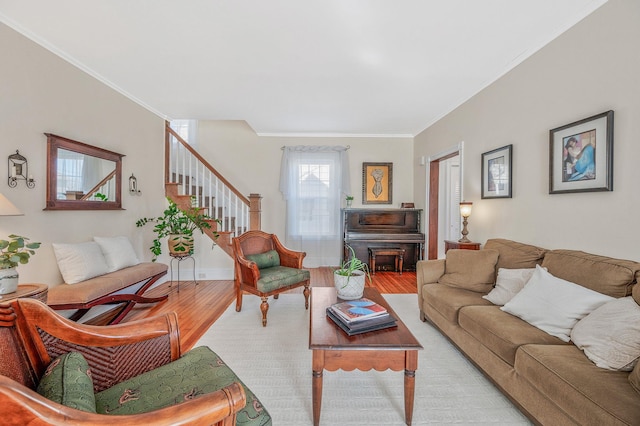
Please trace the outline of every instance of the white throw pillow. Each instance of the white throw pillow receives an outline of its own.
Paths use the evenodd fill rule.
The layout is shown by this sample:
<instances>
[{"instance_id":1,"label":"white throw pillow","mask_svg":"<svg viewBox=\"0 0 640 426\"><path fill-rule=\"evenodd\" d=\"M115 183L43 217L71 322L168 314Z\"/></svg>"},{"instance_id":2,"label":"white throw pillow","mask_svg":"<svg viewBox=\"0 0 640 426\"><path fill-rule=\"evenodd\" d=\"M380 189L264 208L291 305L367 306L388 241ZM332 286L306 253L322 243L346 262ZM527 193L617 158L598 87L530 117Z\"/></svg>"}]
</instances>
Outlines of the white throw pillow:
<instances>
[{"instance_id":1,"label":"white throw pillow","mask_svg":"<svg viewBox=\"0 0 640 426\"><path fill-rule=\"evenodd\" d=\"M106 274L109 270L107 263L100 247L96 242L86 242L73 244L57 243L52 244L55 256L61 273L64 280L67 284L75 284L93 277Z\"/></svg>"},{"instance_id":2,"label":"white throw pillow","mask_svg":"<svg viewBox=\"0 0 640 426\"><path fill-rule=\"evenodd\" d=\"M571 330L578 321L600 306L614 298L594 291L571 282L555 277L538 265L527 285L512 299L500 309L518 317L532 325L569 343Z\"/></svg>"},{"instance_id":3,"label":"white throw pillow","mask_svg":"<svg viewBox=\"0 0 640 426\"><path fill-rule=\"evenodd\" d=\"M113 272L127 267L137 265L139 261L130 241L126 236L119 236L115 237L94 237L94 240L101 248L109 268L109 272Z\"/></svg>"},{"instance_id":4,"label":"white throw pillow","mask_svg":"<svg viewBox=\"0 0 640 426\"><path fill-rule=\"evenodd\" d=\"M640 356L640 307L630 296L611 301L601 306L579 321L571 332L571 339L576 346L584 351L588 358L599 367L612 370L625 371L632 371Z\"/></svg>"},{"instance_id":5,"label":"white throw pillow","mask_svg":"<svg viewBox=\"0 0 640 426\"><path fill-rule=\"evenodd\" d=\"M502 306L511 300L516 294L522 290L533 274L536 268L513 269L499 268L495 287L487 295L481 296L496 305Z\"/></svg>"}]
</instances>

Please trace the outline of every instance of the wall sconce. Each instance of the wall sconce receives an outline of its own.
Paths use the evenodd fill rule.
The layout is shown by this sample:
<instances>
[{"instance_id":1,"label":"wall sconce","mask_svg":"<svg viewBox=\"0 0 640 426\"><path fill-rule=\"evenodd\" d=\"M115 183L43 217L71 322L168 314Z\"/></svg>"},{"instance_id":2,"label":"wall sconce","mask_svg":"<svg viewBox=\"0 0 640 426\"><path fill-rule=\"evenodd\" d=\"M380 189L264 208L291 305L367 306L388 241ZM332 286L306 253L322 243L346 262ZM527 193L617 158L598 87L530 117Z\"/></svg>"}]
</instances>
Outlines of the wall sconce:
<instances>
[{"instance_id":1,"label":"wall sconce","mask_svg":"<svg viewBox=\"0 0 640 426\"><path fill-rule=\"evenodd\" d=\"M24 180L28 188L31 189L35 187L35 182L32 175L28 175L28 161L24 156L20 155L17 149L15 154L8 156L8 186L14 188L18 185L17 180Z\"/></svg>"},{"instance_id":2,"label":"wall sconce","mask_svg":"<svg viewBox=\"0 0 640 426\"><path fill-rule=\"evenodd\" d=\"M141 191L138 188L137 178L135 177L133 173L132 174L129 178L129 193L132 195L141 195Z\"/></svg>"},{"instance_id":3,"label":"wall sconce","mask_svg":"<svg viewBox=\"0 0 640 426\"><path fill-rule=\"evenodd\" d=\"M462 238L458 240L458 242L467 243L471 242L467 237L468 233L467 226L468 222L468 218L471 214L472 208L472 202L468 202L462 201L460 204L460 213L463 218Z\"/></svg>"}]
</instances>

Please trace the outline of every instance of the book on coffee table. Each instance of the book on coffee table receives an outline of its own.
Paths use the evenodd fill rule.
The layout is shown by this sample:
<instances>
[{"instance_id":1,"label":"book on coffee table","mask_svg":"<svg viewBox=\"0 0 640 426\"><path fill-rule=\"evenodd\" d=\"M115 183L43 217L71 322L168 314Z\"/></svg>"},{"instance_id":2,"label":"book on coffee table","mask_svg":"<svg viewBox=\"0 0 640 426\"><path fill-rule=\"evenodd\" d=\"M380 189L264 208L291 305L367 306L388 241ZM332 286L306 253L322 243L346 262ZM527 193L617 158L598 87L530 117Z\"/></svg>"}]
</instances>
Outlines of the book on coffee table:
<instances>
[{"instance_id":1,"label":"book on coffee table","mask_svg":"<svg viewBox=\"0 0 640 426\"><path fill-rule=\"evenodd\" d=\"M380 317L389 316L386 308L366 298L360 298L360 299L335 303L328 308L333 314L342 319L344 323L349 324L369 320L373 318Z\"/></svg>"},{"instance_id":2,"label":"book on coffee table","mask_svg":"<svg viewBox=\"0 0 640 426\"><path fill-rule=\"evenodd\" d=\"M380 330L397 326L396 319L387 313L384 315L379 315L369 319L349 324L343 321L343 319L334 313L330 306L326 310L327 316L348 335L351 336L372 331Z\"/></svg>"}]
</instances>

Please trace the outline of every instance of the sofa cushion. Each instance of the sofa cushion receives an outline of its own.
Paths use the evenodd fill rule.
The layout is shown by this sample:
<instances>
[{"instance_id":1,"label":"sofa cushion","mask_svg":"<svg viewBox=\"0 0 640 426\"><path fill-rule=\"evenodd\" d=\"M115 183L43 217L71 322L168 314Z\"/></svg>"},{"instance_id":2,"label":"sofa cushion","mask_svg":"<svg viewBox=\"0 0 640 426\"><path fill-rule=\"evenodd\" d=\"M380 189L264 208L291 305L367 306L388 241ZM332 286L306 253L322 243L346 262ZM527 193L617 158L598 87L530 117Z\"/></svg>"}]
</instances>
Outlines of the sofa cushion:
<instances>
[{"instance_id":1,"label":"sofa cushion","mask_svg":"<svg viewBox=\"0 0 640 426\"><path fill-rule=\"evenodd\" d=\"M536 264L541 264L547 250L542 248L505 239L488 239L483 248L497 250L499 253L499 258L497 264L497 268L517 269L530 268L534 268Z\"/></svg>"},{"instance_id":2,"label":"sofa cushion","mask_svg":"<svg viewBox=\"0 0 640 426\"><path fill-rule=\"evenodd\" d=\"M614 297L624 297L631 294L636 275L640 270L640 263L632 261L611 258L573 250L553 250L546 253L542 266L547 267L548 271L555 276L571 282L576 283L593 290Z\"/></svg>"},{"instance_id":3,"label":"sofa cushion","mask_svg":"<svg viewBox=\"0 0 640 426\"><path fill-rule=\"evenodd\" d=\"M87 242L74 244L60 243L53 243L52 245L59 269L66 284L75 284L100 275L106 274L109 270L108 265L100 247L97 242Z\"/></svg>"},{"instance_id":4,"label":"sofa cushion","mask_svg":"<svg viewBox=\"0 0 640 426\"><path fill-rule=\"evenodd\" d=\"M640 305L640 285L637 285L637 284L633 286L632 295L632 296L636 302L637 303ZM640 273L638 274L639 276L640 274ZM640 280L640 275L639 278Z\"/></svg>"},{"instance_id":5,"label":"sofa cushion","mask_svg":"<svg viewBox=\"0 0 640 426\"><path fill-rule=\"evenodd\" d=\"M601 368L623 371L631 371L636 364L640 355L640 307L631 296L623 298L615 299L599 307L577 323L571 333L571 340L576 346L584 351L588 358Z\"/></svg>"},{"instance_id":6,"label":"sofa cushion","mask_svg":"<svg viewBox=\"0 0 640 426\"><path fill-rule=\"evenodd\" d=\"M468 306L460 309L458 319L459 326L508 364L514 366L516 351L520 346L531 343L548 344L566 344L559 339L531 325L519 318L502 311L498 306Z\"/></svg>"},{"instance_id":7,"label":"sofa cushion","mask_svg":"<svg viewBox=\"0 0 640 426\"><path fill-rule=\"evenodd\" d=\"M432 284L427 284L422 287L422 296L425 304L429 305L449 321L453 324L458 324L458 312L462 307L471 305L492 306L491 302L483 299L480 293L436 283Z\"/></svg>"},{"instance_id":8,"label":"sofa cushion","mask_svg":"<svg viewBox=\"0 0 640 426\"><path fill-rule=\"evenodd\" d=\"M567 342L570 340L571 330L578 321L603 304L611 300L611 297L586 288L559 278L555 277L538 265L533 275L525 287L510 301L500 309L519 317L538 328Z\"/></svg>"},{"instance_id":9,"label":"sofa cushion","mask_svg":"<svg viewBox=\"0 0 640 426\"><path fill-rule=\"evenodd\" d=\"M63 284L49 288L47 302L48 305L79 303L87 303L98 298L126 288L133 284L138 283L163 272L167 271L168 265L155 262L144 262L137 265L96 277L87 280L73 285Z\"/></svg>"},{"instance_id":10,"label":"sofa cushion","mask_svg":"<svg viewBox=\"0 0 640 426\"><path fill-rule=\"evenodd\" d=\"M629 382L634 389L640 394L640 363L637 363L633 370L629 375L628 378Z\"/></svg>"},{"instance_id":11,"label":"sofa cushion","mask_svg":"<svg viewBox=\"0 0 640 426\"><path fill-rule=\"evenodd\" d=\"M260 277L257 282L257 289L262 292L265 293L295 284L310 279L310 272L306 270L281 266L277 266L260 270Z\"/></svg>"},{"instance_id":12,"label":"sofa cushion","mask_svg":"<svg viewBox=\"0 0 640 426\"><path fill-rule=\"evenodd\" d=\"M71 408L92 413L96 413L96 403L94 395L94 387L89 366L83 355L77 352L68 352L54 359L47 368L40 381L37 388L37 392L48 399Z\"/></svg>"},{"instance_id":13,"label":"sofa cushion","mask_svg":"<svg viewBox=\"0 0 640 426\"><path fill-rule=\"evenodd\" d=\"M278 252L275 250L270 250L263 253L248 255L245 258L256 263L257 267L260 269L270 268L271 267L280 266L280 258Z\"/></svg>"},{"instance_id":14,"label":"sofa cushion","mask_svg":"<svg viewBox=\"0 0 640 426\"><path fill-rule=\"evenodd\" d=\"M640 406L638 395L630 385L627 379L628 373L602 369L597 367L574 345L524 345L516 353L515 372L526 380L551 401L558 401L561 408L579 424L587 425L622 424L635 425L640 424Z\"/></svg>"},{"instance_id":15,"label":"sofa cushion","mask_svg":"<svg viewBox=\"0 0 640 426\"><path fill-rule=\"evenodd\" d=\"M196 398L201 395L216 391L235 382L239 382L243 387L246 394L247 402L245 406L237 415L237 425L263 426L272 424L270 416L256 397L224 362L221 358L207 347L202 346L192 350L177 360L156 369L127 380L96 394L96 407L98 413L119 415L149 412L157 409L174 405L178 402Z\"/></svg>"},{"instance_id":16,"label":"sofa cushion","mask_svg":"<svg viewBox=\"0 0 640 426\"><path fill-rule=\"evenodd\" d=\"M511 269L499 268L495 286L488 294L482 297L494 304L502 306L512 299L525 285L529 280L536 268Z\"/></svg>"},{"instance_id":17,"label":"sofa cushion","mask_svg":"<svg viewBox=\"0 0 640 426\"><path fill-rule=\"evenodd\" d=\"M438 282L447 285L486 294L491 290L495 281L495 266L498 259L498 252L494 250L471 250L451 249L446 253L445 268L445 272Z\"/></svg>"}]
</instances>

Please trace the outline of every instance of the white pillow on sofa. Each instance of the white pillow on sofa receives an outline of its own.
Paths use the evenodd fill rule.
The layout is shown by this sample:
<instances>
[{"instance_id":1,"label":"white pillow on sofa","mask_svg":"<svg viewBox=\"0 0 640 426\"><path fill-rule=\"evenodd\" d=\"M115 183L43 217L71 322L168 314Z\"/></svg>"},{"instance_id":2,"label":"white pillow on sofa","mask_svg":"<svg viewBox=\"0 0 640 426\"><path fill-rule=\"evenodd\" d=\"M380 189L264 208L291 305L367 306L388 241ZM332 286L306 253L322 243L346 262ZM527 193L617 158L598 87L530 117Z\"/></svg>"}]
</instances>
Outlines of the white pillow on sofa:
<instances>
[{"instance_id":1,"label":"white pillow on sofa","mask_svg":"<svg viewBox=\"0 0 640 426\"><path fill-rule=\"evenodd\" d=\"M578 322L571 332L571 339L576 346L584 351L585 355L599 367L612 370L623 371L632 371L640 356L640 306L629 296L605 303Z\"/></svg>"},{"instance_id":2,"label":"white pillow on sofa","mask_svg":"<svg viewBox=\"0 0 640 426\"><path fill-rule=\"evenodd\" d=\"M481 296L496 305L502 306L511 300L517 293L523 289L525 285L533 275L535 268L511 269L499 268L495 286L487 295Z\"/></svg>"},{"instance_id":3,"label":"white pillow on sofa","mask_svg":"<svg viewBox=\"0 0 640 426\"><path fill-rule=\"evenodd\" d=\"M99 245L95 242L86 242L73 244L63 243L52 243L55 256L61 273L64 280L67 284L74 284L109 272L109 268Z\"/></svg>"},{"instance_id":4,"label":"white pillow on sofa","mask_svg":"<svg viewBox=\"0 0 640 426\"><path fill-rule=\"evenodd\" d=\"M554 276L538 265L527 285L514 297L500 309L518 317L532 325L569 343L571 330L578 321L600 306L614 298L597 292Z\"/></svg>"},{"instance_id":5,"label":"white pillow on sofa","mask_svg":"<svg viewBox=\"0 0 640 426\"><path fill-rule=\"evenodd\" d=\"M114 237L94 237L94 240L101 248L109 268L109 272L113 272L127 267L137 265L139 261L130 241L126 236L118 236Z\"/></svg>"}]
</instances>

